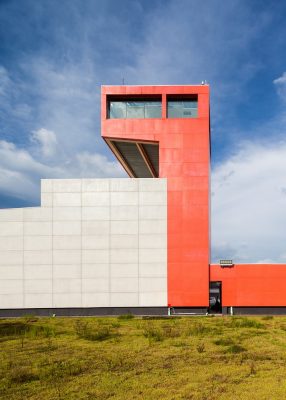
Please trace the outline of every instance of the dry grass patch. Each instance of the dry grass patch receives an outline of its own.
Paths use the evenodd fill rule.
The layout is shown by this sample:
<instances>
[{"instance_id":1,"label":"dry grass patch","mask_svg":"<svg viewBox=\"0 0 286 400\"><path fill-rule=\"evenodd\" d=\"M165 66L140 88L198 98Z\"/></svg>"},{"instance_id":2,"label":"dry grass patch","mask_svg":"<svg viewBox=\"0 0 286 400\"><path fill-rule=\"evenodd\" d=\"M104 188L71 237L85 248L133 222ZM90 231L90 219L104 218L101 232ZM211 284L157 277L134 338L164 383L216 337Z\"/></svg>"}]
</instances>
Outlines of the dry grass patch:
<instances>
[{"instance_id":1,"label":"dry grass patch","mask_svg":"<svg viewBox=\"0 0 286 400\"><path fill-rule=\"evenodd\" d=\"M109 399L118 400L151 399L178 400L176 399L207 400L286 399L286 317L233 317L135 318L129 315L116 318L36 318L30 315L25 318L0 320L0 398L9 400L28 399L43 399L47 400L66 399Z\"/></svg>"}]
</instances>

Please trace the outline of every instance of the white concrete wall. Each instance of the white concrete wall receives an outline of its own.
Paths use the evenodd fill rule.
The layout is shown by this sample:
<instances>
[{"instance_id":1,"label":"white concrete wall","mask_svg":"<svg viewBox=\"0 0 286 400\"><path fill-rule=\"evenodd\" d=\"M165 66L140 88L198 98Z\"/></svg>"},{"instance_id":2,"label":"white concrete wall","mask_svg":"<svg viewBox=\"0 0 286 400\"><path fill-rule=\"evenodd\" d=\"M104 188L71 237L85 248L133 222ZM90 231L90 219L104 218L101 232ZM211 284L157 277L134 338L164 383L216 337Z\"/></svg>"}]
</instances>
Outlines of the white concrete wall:
<instances>
[{"instance_id":1,"label":"white concrete wall","mask_svg":"<svg viewBox=\"0 0 286 400\"><path fill-rule=\"evenodd\" d=\"M76 179L72 180L41 180L41 207L18 209L0 209L0 308L103 307L167 306L167 181L163 179Z\"/></svg>"}]
</instances>

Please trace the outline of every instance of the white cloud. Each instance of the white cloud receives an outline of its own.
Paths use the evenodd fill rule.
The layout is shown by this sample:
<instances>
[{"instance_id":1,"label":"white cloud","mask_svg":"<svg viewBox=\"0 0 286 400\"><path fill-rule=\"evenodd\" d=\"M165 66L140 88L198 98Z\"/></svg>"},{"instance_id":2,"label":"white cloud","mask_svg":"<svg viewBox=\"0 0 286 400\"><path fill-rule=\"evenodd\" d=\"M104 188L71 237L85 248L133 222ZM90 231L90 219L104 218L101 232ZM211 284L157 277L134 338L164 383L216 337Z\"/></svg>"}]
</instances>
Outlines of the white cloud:
<instances>
[{"instance_id":1,"label":"white cloud","mask_svg":"<svg viewBox=\"0 0 286 400\"><path fill-rule=\"evenodd\" d=\"M0 96L6 96L7 94L7 92L11 84L11 81L8 72L4 67L0 65Z\"/></svg>"},{"instance_id":2,"label":"white cloud","mask_svg":"<svg viewBox=\"0 0 286 400\"><path fill-rule=\"evenodd\" d=\"M282 75L273 81L274 85L276 86L277 92L282 99L286 101L286 73L285 71Z\"/></svg>"},{"instance_id":3,"label":"white cloud","mask_svg":"<svg viewBox=\"0 0 286 400\"><path fill-rule=\"evenodd\" d=\"M56 153L50 153L51 145L56 144L56 134L41 127L38 131L39 140L35 141L35 132L31 136L33 145L29 148L22 149L14 144L6 141L0 141L0 191L3 195L15 197L19 199L24 199L34 203L38 201L40 193L39 184L41 178L66 178L89 177L93 178L114 176L115 177L126 176L118 162L108 160L106 156L100 154L85 151L76 153L71 157L63 152L59 158ZM41 156L44 151L50 156L47 160ZM55 159L51 160L54 155Z\"/></svg>"},{"instance_id":4,"label":"white cloud","mask_svg":"<svg viewBox=\"0 0 286 400\"><path fill-rule=\"evenodd\" d=\"M255 262L268 260L268 262L285 262L286 196L285 192L286 184L286 141L274 144L267 144L245 143L238 153L229 158L226 162L214 168L212 175L212 232L213 262L217 262L221 258L233 258L237 262Z\"/></svg>"},{"instance_id":5,"label":"white cloud","mask_svg":"<svg viewBox=\"0 0 286 400\"><path fill-rule=\"evenodd\" d=\"M40 146L40 150L43 156L45 157L49 157L54 156L57 149L57 145L58 145L56 136L54 132L43 128L36 130L32 133L31 138L32 142L36 142L36 144Z\"/></svg>"}]
</instances>

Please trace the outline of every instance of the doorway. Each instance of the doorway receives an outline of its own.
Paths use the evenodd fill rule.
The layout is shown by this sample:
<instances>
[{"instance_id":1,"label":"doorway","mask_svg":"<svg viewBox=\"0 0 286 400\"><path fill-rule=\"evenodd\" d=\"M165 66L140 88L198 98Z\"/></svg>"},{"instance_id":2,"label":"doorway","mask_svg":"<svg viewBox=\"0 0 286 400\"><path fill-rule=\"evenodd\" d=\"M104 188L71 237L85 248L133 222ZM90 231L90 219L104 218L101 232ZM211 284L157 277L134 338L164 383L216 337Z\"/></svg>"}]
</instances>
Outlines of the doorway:
<instances>
[{"instance_id":1,"label":"doorway","mask_svg":"<svg viewBox=\"0 0 286 400\"><path fill-rule=\"evenodd\" d=\"M209 313L212 314L221 314L222 312L222 282L218 281L214 282L210 282L209 293Z\"/></svg>"}]
</instances>

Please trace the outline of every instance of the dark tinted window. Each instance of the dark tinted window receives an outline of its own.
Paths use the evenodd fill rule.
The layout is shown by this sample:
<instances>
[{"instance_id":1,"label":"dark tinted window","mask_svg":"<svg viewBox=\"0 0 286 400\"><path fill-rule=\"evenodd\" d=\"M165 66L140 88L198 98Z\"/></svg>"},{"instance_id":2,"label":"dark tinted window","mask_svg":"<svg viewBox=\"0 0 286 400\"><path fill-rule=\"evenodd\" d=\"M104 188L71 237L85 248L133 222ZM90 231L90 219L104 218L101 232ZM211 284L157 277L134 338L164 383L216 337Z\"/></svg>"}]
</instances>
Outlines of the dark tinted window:
<instances>
[{"instance_id":1,"label":"dark tinted window","mask_svg":"<svg viewBox=\"0 0 286 400\"><path fill-rule=\"evenodd\" d=\"M197 99L172 100L170 100L172 99L168 100L167 113L168 118L196 118L198 115L198 103Z\"/></svg>"}]
</instances>

